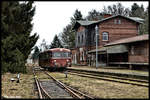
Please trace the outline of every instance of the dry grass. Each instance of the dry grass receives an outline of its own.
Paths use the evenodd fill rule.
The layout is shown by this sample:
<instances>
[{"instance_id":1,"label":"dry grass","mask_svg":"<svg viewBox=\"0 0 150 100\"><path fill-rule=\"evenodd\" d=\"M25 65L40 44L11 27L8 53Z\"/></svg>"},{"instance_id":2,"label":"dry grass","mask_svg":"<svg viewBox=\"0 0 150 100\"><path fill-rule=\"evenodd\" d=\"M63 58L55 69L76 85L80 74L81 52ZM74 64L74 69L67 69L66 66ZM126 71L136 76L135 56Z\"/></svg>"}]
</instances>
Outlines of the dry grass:
<instances>
[{"instance_id":1,"label":"dry grass","mask_svg":"<svg viewBox=\"0 0 150 100\"><path fill-rule=\"evenodd\" d=\"M50 74L56 77L56 78L65 83L70 85L71 86L72 86L79 89L80 91L85 92L89 94L94 97L101 98L122 98L120 99L125 98L135 98L133 99L141 98L143 99L144 98L148 99L149 97L149 89L145 87L141 87L127 84L123 84L114 82L100 80L89 78L82 77L74 75L68 75L68 78L65 78L65 75L61 73L52 73Z\"/></svg>"},{"instance_id":2,"label":"dry grass","mask_svg":"<svg viewBox=\"0 0 150 100\"><path fill-rule=\"evenodd\" d=\"M96 67L94 66L73 66L68 68L79 69L81 69L95 71L99 71L112 72L117 72L115 71L123 73L129 72L127 73L134 73L132 74L136 73L134 74L138 73L142 74L149 75L149 71L147 70L148 71L138 70L133 70L127 69L123 68L125 69L120 69L116 67L116 68L111 67L113 68L109 67L100 67L96 69Z\"/></svg>"},{"instance_id":3,"label":"dry grass","mask_svg":"<svg viewBox=\"0 0 150 100\"><path fill-rule=\"evenodd\" d=\"M32 73L31 72L27 74L20 74L20 83L16 83L16 81L12 82L10 80L11 78L18 79L16 78L17 74L7 73L3 75L2 76L2 96L8 98L38 98L37 94L34 93L34 77Z\"/></svg>"},{"instance_id":4,"label":"dry grass","mask_svg":"<svg viewBox=\"0 0 150 100\"><path fill-rule=\"evenodd\" d=\"M101 98L105 98L103 99L110 98L141 98L148 99L149 97L149 89L145 87L140 87L126 84L122 84L113 82L106 81L93 79L91 78L87 78L68 74L68 78L65 78L65 74L60 73L56 72L52 72L54 73L50 73L58 79L67 84L78 89L83 92L89 94L94 97ZM16 83L16 81L12 83L9 78L16 77L17 74L5 73L7 74L2 75L2 96L10 98L38 98L37 94L34 93L34 84L33 86L34 81L34 77L31 70L31 67L29 67L28 72L30 73L26 74L21 74L20 77L21 75L20 83ZM37 74L41 76L38 78L43 78L47 79L47 77L43 74Z\"/></svg>"}]
</instances>

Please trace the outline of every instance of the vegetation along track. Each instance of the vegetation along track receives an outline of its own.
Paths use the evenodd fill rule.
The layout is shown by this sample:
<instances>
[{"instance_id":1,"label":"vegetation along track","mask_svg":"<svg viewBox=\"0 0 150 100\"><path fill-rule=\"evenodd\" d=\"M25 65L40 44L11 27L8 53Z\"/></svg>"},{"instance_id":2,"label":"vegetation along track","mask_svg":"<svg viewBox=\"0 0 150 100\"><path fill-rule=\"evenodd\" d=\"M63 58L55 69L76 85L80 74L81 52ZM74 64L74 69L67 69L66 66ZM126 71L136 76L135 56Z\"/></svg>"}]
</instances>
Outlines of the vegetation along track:
<instances>
[{"instance_id":1,"label":"vegetation along track","mask_svg":"<svg viewBox=\"0 0 150 100\"><path fill-rule=\"evenodd\" d=\"M70 87L65 85L59 81L57 80L48 73L49 72L39 70L40 74L38 75L39 77L42 76L41 73L47 76L47 78L46 77L38 78L36 75L35 70L33 70L34 76L35 76L35 80L39 93L39 95L40 99L45 98L75 98L79 99L88 98L92 99L93 98L89 96L74 89ZM45 81L46 78L47 80Z\"/></svg>"},{"instance_id":2,"label":"vegetation along track","mask_svg":"<svg viewBox=\"0 0 150 100\"><path fill-rule=\"evenodd\" d=\"M76 75L80 76L85 77L93 78L102 80L109 81L117 82L127 84L137 85L138 86L149 87L149 82L145 80L131 78L121 77L117 76L107 75L102 74L94 73L85 72L77 70L78 71L71 70L67 70L67 73L72 75Z\"/></svg>"}]
</instances>

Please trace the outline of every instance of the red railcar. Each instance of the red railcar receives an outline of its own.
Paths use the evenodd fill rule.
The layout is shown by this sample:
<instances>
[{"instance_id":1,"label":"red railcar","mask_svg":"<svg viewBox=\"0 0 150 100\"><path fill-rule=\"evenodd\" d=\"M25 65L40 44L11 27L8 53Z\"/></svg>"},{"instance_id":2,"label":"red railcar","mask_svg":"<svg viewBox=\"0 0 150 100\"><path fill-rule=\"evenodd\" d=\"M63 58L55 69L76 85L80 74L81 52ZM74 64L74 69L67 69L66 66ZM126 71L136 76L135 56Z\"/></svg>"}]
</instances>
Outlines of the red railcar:
<instances>
[{"instance_id":1,"label":"red railcar","mask_svg":"<svg viewBox=\"0 0 150 100\"><path fill-rule=\"evenodd\" d=\"M62 68L71 67L71 51L69 49L61 48L53 48L55 49L50 49L46 51L40 53L39 56L39 65L44 68Z\"/></svg>"}]
</instances>

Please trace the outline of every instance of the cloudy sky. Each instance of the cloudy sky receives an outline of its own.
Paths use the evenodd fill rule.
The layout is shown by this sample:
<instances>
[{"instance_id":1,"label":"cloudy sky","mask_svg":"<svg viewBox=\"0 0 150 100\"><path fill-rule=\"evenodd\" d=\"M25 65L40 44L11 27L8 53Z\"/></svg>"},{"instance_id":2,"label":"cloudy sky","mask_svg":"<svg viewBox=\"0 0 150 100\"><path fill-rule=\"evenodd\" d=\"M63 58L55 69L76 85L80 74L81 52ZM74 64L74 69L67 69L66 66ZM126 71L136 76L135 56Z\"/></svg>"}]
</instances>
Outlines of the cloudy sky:
<instances>
[{"instance_id":1,"label":"cloudy sky","mask_svg":"<svg viewBox=\"0 0 150 100\"><path fill-rule=\"evenodd\" d=\"M45 39L47 44L50 44L52 41L56 33L57 35L62 32L64 27L68 25L70 23L70 19L73 15L76 9L77 9L82 12L83 17L87 16L89 11L93 10L91 9L95 9L98 11L102 11L102 10L104 6L108 7L107 6L115 4L120 3L126 8L129 8L129 10L132 4L133 6L133 3L136 3L141 6L141 4L143 4L145 9L148 5L148 1L138 2L139 1L131 2L123 2L125 1L118 2L120 1L115 2L99 1L91 2L93 1L79 2L80 1L73 2L69 2L65 1L61 2L56 1L58 2L51 1L51 2L46 1L42 2L43 1L39 1L34 3L34 6L36 6L36 11L34 16L33 19L32 23L34 24L33 26L33 30L31 36L34 32L35 33L39 34L40 37L36 44L38 46L41 44L43 39Z\"/></svg>"}]
</instances>

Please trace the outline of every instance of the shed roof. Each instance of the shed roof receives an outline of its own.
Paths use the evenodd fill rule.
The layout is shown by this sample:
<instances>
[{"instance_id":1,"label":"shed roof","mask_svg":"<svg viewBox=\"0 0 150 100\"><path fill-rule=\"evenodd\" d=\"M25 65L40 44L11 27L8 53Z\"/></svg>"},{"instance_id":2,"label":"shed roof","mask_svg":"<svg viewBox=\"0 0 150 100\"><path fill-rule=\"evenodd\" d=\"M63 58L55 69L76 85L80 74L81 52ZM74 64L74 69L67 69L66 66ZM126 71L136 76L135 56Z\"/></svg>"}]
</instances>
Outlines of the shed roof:
<instances>
[{"instance_id":1,"label":"shed roof","mask_svg":"<svg viewBox=\"0 0 150 100\"><path fill-rule=\"evenodd\" d=\"M114 41L106 44L105 46L115 45L118 44L122 44L127 43L136 42L140 41L149 40L148 36L150 35L146 34L145 35L141 35L128 38L126 38Z\"/></svg>"},{"instance_id":2,"label":"shed roof","mask_svg":"<svg viewBox=\"0 0 150 100\"><path fill-rule=\"evenodd\" d=\"M105 47L102 47L98 49L97 50L98 54L103 54L107 53L111 54L116 53L121 53L128 52L128 49L126 45L119 45L121 44L118 45ZM96 49L92 49L94 50L88 51L89 55L91 53L96 53Z\"/></svg>"}]
</instances>

